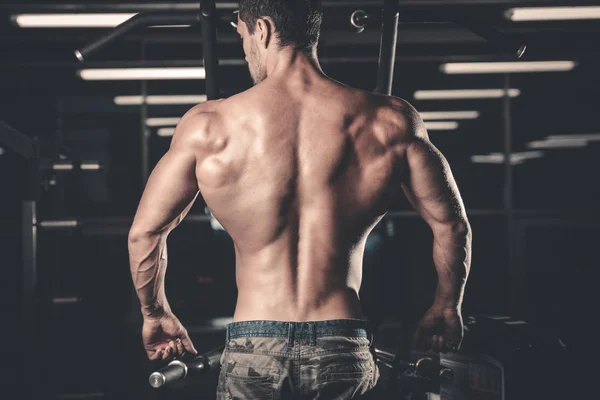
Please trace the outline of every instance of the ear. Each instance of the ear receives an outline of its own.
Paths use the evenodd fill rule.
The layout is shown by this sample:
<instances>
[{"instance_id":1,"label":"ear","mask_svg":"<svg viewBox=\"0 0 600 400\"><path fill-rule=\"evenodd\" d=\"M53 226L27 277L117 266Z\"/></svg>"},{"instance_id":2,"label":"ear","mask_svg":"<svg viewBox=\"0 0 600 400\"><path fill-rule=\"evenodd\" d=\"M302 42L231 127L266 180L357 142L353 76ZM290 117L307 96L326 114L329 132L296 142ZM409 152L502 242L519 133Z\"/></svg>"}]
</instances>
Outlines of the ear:
<instances>
[{"instance_id":1,"label":"ear","mask_svg":"<svg viewBox=\"0 0 600 400\"><path fill-rule=\"evenodd\" d=\"M265 18L261 18L257 20L257 27L259 38L258 36L259 42L263 47L265 49L270 45L272 40L274 36L274 29L275 25L270 17Z\"/></svg>"}]
</instances>

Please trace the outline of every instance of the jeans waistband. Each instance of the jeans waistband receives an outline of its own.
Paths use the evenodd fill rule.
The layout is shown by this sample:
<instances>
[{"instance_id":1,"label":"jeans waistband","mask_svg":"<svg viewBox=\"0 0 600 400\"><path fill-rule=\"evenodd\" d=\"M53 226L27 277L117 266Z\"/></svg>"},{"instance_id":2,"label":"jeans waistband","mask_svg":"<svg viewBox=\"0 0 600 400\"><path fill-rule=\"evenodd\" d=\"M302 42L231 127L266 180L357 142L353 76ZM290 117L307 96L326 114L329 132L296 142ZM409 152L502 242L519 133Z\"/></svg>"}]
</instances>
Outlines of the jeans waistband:
<instances>
[{"instance_id":1,"label":"jeans waistband","mask_svg":"<svg viewBox=\"0 0 600 400\"><path fill-rule=\"evenodd\" d=\"M244 337L274 337L287 338L290 346L298 339L308 339L314 346L317 338L331 336L360 337L373 339L369 327L369 323L367 320L353 319L340 319L338 320L330 320L306 322L291 322L259 320L255 321L247 321L233 322L227 325L226 344L232 339Z\"/></svg>"}]
</instances>

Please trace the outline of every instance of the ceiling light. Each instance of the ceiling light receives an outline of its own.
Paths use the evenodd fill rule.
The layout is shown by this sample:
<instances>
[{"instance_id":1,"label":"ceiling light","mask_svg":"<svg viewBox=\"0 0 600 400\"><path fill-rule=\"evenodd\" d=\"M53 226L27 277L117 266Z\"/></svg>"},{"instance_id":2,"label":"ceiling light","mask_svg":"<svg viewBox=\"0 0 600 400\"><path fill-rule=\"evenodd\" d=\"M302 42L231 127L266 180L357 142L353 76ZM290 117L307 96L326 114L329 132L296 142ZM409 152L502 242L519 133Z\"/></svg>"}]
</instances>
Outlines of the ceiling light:
<instances>
[{"instance_id":1,"label":"ceiling light","mask_svg":"<svg viewBox=\"0 0 600 400\"><path fill-rule=\"evenodd\" d=\"M176 128L174 127L168 127L166 128L159 128L157 132L158 136L163 137L170 137L174 135Z\"/></svg>"},{"instance_id":2,"label":"ceiling light","mask_svg":"<svg viewBox=\"0 0 600 400\"><path fill-rule=\"evenodd\" d=\"M587 146L588 143L587 140L581 139L563 139L557 140L545 139L547 140L534 141L527 144L527 147L531 149L542 149L565 148L581 148Z\"/></svg>"},{"instance_id":3,"label":"ceiling light","mask_svg":"<svg viewBox=\"0 0 600 400\"><path fill-rule=\"evenodd\" d=\"M153 105L181 105L198 104L207 101L207 95L151 95L145 97L145 103L143 96L118 96L113 99L116 105L140 105L144 104Z\"/></svg>"},{"instance_id":4,"label":"ceiling light","mask_svg":"<svg viewBox=\"0 0 600 400\"><path fill-rule=\"evenodd\" d=\"M506 11L505 16L512 21L537 21L560 20L575 20L600 19L600 7L596 6L580 6L578 7L540 7L514 8Z\"/></svg>"},{"instance_id":5,"label":"ceiling light","mask_svg":"<svg viewBox=\"0 0 600 400\"><path fill-rule=\"evenodd\" d=\"M188 24L189 25L155 25L149 27L151 28L188 28L192 26Z\"/></svg>"},{"instance_id":6,"label":"ceiling light","mask_svg":"<svg viewBox=\"0 0 600 400\"><path fill-rule=\"evenodd\" d=\"M576 134L572 135L554 135L548 136L547 140L548 139L551 140L569 140L567 139L576 140L596 141L600 141L600 134Z\"/></svg>"},{"instance_id":7,"label":"ceiling light","mask_svg":"<svg viewBox=\"0 0 600 400\"><path fill-rule=\"evenodd\" d=\"M504 164L505 158L503 153L491 153L487 155L475 155L471 157L471 162L476 163L499 164ZM531 151L529 152L512 153L510 158L511 162L511 165L517 165L522 164L526 160L530 159L534 159L543 157L543 152L539 151Z\"/></svg>"},{"instance_id":8,"label":"ceiling light","mask_svg":"<svg viewBox=\"0 0 600 400\"><path fill-rule=\"evenodd\" d=\"M188 79L205 79L206 75L205 68L201 67L195 67L193 68L124 68L102 69L85 69L78 71L78 75L85 80L165 80Z\"/></svg>"},{"instance_id":9,"label":"ceiling light","mask_svg":"<svg viewBox=\"0 0 600 400\"><path fill-rule=\"evenodd\" d=\"M449 112L420 112L421 118L426 121L433 120L463 119L477 119L479 116L479 112L475 111L453 111Z\"/></svg>"},{"instance_id":10,"label":"ceiling light","mask_svg":"<svg viewBox=\"0 0 600 400\"><path fill-rule=\"evenodd\" d=\"M13 15L12 19L19 27L28 28L81 28L85 27L98 28L111 28L119 25L136 15L135 13L112 13L108 14L100 13L85 13L77 14L21 14Z\"/></svg>"},{"instance_id":11,"label":"ceiling light","mask_svg":"<svg viewBox=\"0 0 600 400\"><path fill-rule=\"evenodd\" d=\"M445 121L441 122L424 122L425 128L428 130L456 130L459 126L458 122L452 121Z\"/></svg>"},{"instance_id":12,"label":"ceiling light","mask_svg":"<svg viewBox=\"0 0 600 400\"><path fill-rule=\"evenodd\" d=\"M509 89L508 92L503 89L475 89L473 90L427 90L415 91L414 98L418 100L456 99L471 99L494 98L502 98L507 94L511 97L516 97L520 95L520 89Z\"/></svg>"},{"instance_id":13,"label":"ceiling light","mask_svg":"<svg viewBox=\"0 0 600 400\"><path fill-rule=\"evenodd\" d=\"M573 61L536 61L534 62L485 62L463 63L452 63L442 64L440 68L443 73L450 74L477 74L500 73L519 73L542 72L555 72L570 71L578 65Z\"/></svg>"},{"instance_id":14,"label":"ceiling light","mask_svg":"<svg viewBox=\"0 0 600 400\"><path fill-rule=\"evenodd\" d=\"M178 124L181 118L177 117L173 117L175 118L148 118L146 121L146 125L149 127L172 126L174 126Z\"/></svg>"}]
</instances>

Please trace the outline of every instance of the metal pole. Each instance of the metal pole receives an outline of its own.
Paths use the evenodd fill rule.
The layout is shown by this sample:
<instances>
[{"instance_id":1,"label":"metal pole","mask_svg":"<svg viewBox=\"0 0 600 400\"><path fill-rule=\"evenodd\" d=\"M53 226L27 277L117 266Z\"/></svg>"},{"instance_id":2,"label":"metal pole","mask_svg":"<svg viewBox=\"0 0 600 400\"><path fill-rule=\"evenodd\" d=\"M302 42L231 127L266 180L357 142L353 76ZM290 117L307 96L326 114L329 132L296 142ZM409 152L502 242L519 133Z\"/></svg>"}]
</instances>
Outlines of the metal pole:
<instances>
[{"instance_id":1,"label":"metal pole","mask_svg":"<svg viewBox=\"0 0 600 400\"><path fill-rule=\"evenodd\" d=\"M383 94L391 95L397 42L399 17L399 11L398 0L385 0L384 5L382 19L381 38L378 77L376 92Z\"/></svg>"},{"instance_id":2,"label":"metal pole","mask_svg":"<svg viewBox=\"0 0 600 400\"><path fill-rule=\"evenodd\" d=\"M145 185L150 174L150 150L149 148L150 132L146 123L148 116L148 106L147 102L148 90L148 81L142 79L141 84L141 95L143 99L140 112L141 140L141 164L142 190ZM145 40L142 40L141 45L141 58L144 62L146 54L146 45Z\"/></svg>"},{"instance_id":3,"label":"metal pole","mask_svg":"<svg viewBox=\"0 0 600 400\"><path fill-rule=\"evenodd\" d=\"M40 361L44 359L40 353L38 313L37 284L37 203L39 196L40 172L40 148L38 140L34 138L33 145L33 156L28 159L25 180L25 189L23 194L22 211L22 232L23 282L23 315L25 346L22 360L39 360L35 362L28 362L23 364L23 382L28 382L26 386L31 398L42 398L41 369Z\"/></svg>"},{"instance_id":4,"label":"metal pole","mask_svg":"<svg viewBox=\"0 0 600 400\"><path fill-rule=\"evenodd\" d=\"M514 227L515 223L514 218L513 169L512 162L512 128L511 99L509 95L510 85L510 75L505 73L504 78L503 114L504 130L504 187L503 195L504 197L504 208L506 220L506 238L507 260L507 270L509 275L508 292L510 309L512 313L518 312L523 300L521 290L520 273L515 270L514 259L514 235L515 231Z\"/></svg>"},{"instance_id":5,"label":"metal pole","mask_svg":"<svg viewBox=\"0 0 600 400\"><path fill-rule=\"evenodd\" d=\"M205 85L206 83L206 93L208 100L213 100L221 97L219 83L218 69L219 63L219 58L217 48L217 25L218 19L215 0L202 0L200 6L200 13L203 44L203 57L206 74Z\"/></svg>"}]
</instances>

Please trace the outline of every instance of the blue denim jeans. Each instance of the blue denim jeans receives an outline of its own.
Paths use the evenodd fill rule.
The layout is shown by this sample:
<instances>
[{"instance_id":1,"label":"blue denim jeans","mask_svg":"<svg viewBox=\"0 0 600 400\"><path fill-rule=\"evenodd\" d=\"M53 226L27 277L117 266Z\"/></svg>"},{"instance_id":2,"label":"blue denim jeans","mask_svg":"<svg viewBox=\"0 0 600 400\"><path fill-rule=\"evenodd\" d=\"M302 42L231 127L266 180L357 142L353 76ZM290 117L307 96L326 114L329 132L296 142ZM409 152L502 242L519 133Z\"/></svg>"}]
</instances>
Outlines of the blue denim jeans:
<instances>
[{"instance_id":1,"label":"blue denim jeans","mask_svg":"<svg viewBox=\"0 0 600 400\"><path fill-rule=\"evenodd\" d=\"M368 324L366 320L343 319L310 322L248 321L231 323L227 327L226 347L221 358L221 369L217 390L217 400L317 399L322 400L369 399L380 376L372 347L372 336L368 330Z\"/></svg>"}]
</instances>

